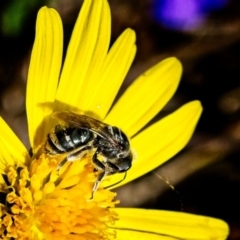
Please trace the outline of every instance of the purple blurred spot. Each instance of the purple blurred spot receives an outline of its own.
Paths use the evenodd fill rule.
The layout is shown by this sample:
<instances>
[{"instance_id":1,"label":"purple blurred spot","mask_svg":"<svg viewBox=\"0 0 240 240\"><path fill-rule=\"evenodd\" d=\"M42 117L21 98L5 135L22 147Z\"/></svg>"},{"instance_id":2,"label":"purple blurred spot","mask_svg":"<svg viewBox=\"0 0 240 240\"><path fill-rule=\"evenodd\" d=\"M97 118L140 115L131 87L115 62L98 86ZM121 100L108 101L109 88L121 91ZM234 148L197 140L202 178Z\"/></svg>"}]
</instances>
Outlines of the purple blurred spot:
<instances>
[{"instance_id":1,"label":"purple blurred spot","mask_svg":"<svg viewBox=\"0 0 240 240\"><path fill-rule=\"evenodd\" d=\"M228 0L154 0L153 5L153 16L157 21L161 23L167 27L174 29L180 29L180 30L196 28L203 22L207 14L211 11L216 10L225 6Z\"/></svg>"}]
</instances>

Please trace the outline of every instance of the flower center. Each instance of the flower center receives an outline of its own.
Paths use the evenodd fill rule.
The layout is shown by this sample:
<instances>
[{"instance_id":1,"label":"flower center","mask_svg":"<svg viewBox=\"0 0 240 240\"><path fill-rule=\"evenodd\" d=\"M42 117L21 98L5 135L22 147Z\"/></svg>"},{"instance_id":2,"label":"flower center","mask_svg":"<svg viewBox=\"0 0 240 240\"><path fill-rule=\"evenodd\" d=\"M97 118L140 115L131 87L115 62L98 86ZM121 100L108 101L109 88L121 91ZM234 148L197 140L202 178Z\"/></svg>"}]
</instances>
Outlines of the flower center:
<instances>
[{"instance_id":1,"label":"flower center","mask_svg":"<svg viewBox=\"0 0 240 240\"><path fill-rule=\"evenodd\" d=\"M0 239L56 239L60 240L69 239L109 239L114 237L114 233L107 226L114 224L117 216L110 208L115 206L118 202L113 200L116 194L100 187L94 194L92 199L92 188L97 176L99 173L94 171L93 165L91 162L91 156L86 156L79 160L72 163L67 163L57 172L56 167L59 159L43 154L38 158L33 160L30 167L24 166L9 166L2 175L4 184L0 185Z\"/></svg>"}]
</instances>

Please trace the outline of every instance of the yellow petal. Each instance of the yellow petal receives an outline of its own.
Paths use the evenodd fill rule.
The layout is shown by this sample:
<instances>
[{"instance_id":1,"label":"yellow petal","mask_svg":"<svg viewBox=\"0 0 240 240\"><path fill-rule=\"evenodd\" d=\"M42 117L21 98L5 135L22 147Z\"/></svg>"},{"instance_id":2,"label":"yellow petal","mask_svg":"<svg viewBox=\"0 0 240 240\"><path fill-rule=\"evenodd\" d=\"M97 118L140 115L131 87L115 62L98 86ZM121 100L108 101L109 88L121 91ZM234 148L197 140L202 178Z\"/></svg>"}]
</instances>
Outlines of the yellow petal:
<instances>
[{"instance_id":1,"label":"yellow petal","mask_svg":"<svg viewBox=\"0 0 240 240\"><path fill-rule=\"evenodd\" d=\"M129 237L124 239L136 239L134 237L138 235L138 240L153 239L171 239L208 240L212 239L217 240L225 240L229 232L228 225L223 221L218 219L202 216L184 213L176 212L153 210L138 209L124 208L117 208L113 210L118 213L119 217L119 221L115 222L114 228L117 229L117 239L123 239L123 236L129 234L133 233L134 238ZM138 234L136 235L136 231Z\"/></svg>"},{"instance_id":2,"label":"yellow petal","mask_svg":"<svg viewBox=\"0 0 240 240\"><path fill-rule=\"evenodd\" d=\"M99 21L99 30L96 41L96 45L94 51L84 82L84 87L80 89L80 92L76 95L77 99L75 103L76 105L75 107L80 109L82 113L83 112L91 112L91 109L89 109L90 101L91 98L99 98L99 92L97 92L98 95L96 96L96 90L98 85L100 81L100 76L102 75L101 70L102 66L104 63L109 47L111 28L111 20L110 9L107 1L104 0L102 3L103 4Z\"/></svg>"},{"instance_id":3,"label":"yellow petal","mask_svg":"<svg viewBox=\"0 0 240 240\"><path fill-rule=\"evenodd\" d=\"M133 136L135 134L158 113L171 98L178 86L182 70L181 64L176 58L172 57L164 60L154 66L150 69L145 72L137 78L134 82L126 91L115 105L108 115L105 120L109 124L117 126L124 130L129 136Z\"/></svg>"},{"instance_id":4,"label":"yellow petal","mask_svg":"<svg viewBox=\"0 0 240 240\"><path fill-rule=\"evenodd\" d=\"M58 14L54 9L49 9L44 7L39 10L36 26L36 35L31 57L30 65L29 69L27 87L27 97L26 102L29 131L29 136L31 145L38 145L45 137L49 129L48 119L45 119L51 112L52 105L54 101L58 82L62 58L62 45L63 37L61 20Z\"/></svg>"},{"instance_id":5,"label":"yellow petal","mask_svg":"<svg viewBox=\"0 0 240 240\"><path fill-rule=\"evenodd\" d=\"M15 160L14 158L10 153L8 149L2 140L2 138L0 138L1 149L0 154L0 174L4 172L7 166L12 165L12 166L15 165ZM3 183L3 179L1 177L0 180L0 184Z\"/></svg>"},{"instance_id":6,"label":"yellow petal","mask_svg":"<svg viewBox=\"0 0 240 240\"><path fill-rule=\"evenodd\" d=\"M19 163L24 163L27 159L28 155L27 151L25 147L15 134L2 118L0 116L0 127L1 131L0 140L0 149L1 147L0 155L1 153L0 162L0 169L2 169L7 165L13 165L14 163L18 164Z\"/></svg>"},{"instance_id":7,"label":"yellow petal","mask_svg":"<svg viewBox=\"0 0 240 240\"><path fill-rule=\"evenodd\" d=\"M194 130L202 111L202 107L199 101L193 101L186 104L173 113L169 115L163 119L152 125L145 130L141 132L135 137L131 141L132 148L136 151L137 158L132 167L127 173L127 178L119 184L114 186L114 187L122 185L132 180L137 178L159 166L168 160L181 150L188 142L192 135ZM110 182L105 183L111 185L119 181L124 177L119 174L115 174L110 178Z\"/></svg>"},{"instance_id":8,"label":"yellow petal","mask_svg":"<svg viewBox=\"0 0 240 240\"><path fill-rule=\"evenodd\" d=\"M109 110L129 69L135 56L136 50L135 42L136 38L134 31L130 29L126 29L116 41L113 45L108 54L105 60L102 68L99 75L95 81L96 85L92 87L92 91L88 92L87 102L89 103L87 108L89 112L93 112L99 119L103 119L106 115Z\"/></svg>"},{"instance_id":9,"label":"yellow petal","mask_svg":"<svg viewBox=\"0 0 240 240\"><path fill-rule=\"evenodd\" d=\"M109 6L106 0L85 0L74 28L68 48L66 57L57 94L57 100L61 103L58 106L59 109L77 110L78 109L83 110L88 100L87 96L93 91L92 87L99 78L99 72L108 51L110 38L110 25L111 23Z\"/></svg>"},{"instance_id":10,"label":"yellow petal","mask_svg":"<svg viewBox=\"0 0 240 240\"><path fill-rule=\"evenodd\" d=\"M116 240L127 240L125 239L134 240L170 240L183 240L181 239L169 236L157 234L145 232L143 231L130 230L124 229L115 229L116 231L116 236L117 234Z\"/></svg>"}]
</instances>

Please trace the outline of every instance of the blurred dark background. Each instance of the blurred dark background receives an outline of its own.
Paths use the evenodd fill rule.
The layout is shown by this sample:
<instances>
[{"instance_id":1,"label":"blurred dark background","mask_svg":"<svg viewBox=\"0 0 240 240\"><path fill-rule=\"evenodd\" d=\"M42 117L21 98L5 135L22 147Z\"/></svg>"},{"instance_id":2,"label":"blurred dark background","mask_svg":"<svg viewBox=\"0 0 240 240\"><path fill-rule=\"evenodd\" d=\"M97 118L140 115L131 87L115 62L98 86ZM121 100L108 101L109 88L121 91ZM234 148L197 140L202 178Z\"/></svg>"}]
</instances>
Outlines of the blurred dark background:
<instances>
[{"instance_id":1,"label":"blurred dark background","mask_svg":"<svg viewBox=\"0 0 240 240\"><path fill-rule=\"evenodd\" d=\"M184 70L181 83L174 97L156 118L157 119L176 109L183 104L191 100L198 99L203 103L204 111L193 137L187 147L176 156L158 169L137 180L118 189L118 196L121 200L121 206L130 206L180 211L217 217L225 220L231 227L230 240L240 239L240 173L240 6L240 2L236 0L191 0L187 1L177 0L109 0L112 13L112 42L116 39L125 28L130 27L136 31L138 52L131 69L122 87L121 92L141 73L152 65L169 56L176 56L181 60ZM63 19L65 38L65 49L70 36L71 32L82 2L81 0L54 0L50 1L36 0L11 0L0 2L0 113L26 145L29 146L28 140L25 107L25 101L26 79L30 55L34 37L36 15L39 8L46 4L57 9Z\"/></svg>"}]
</instances>

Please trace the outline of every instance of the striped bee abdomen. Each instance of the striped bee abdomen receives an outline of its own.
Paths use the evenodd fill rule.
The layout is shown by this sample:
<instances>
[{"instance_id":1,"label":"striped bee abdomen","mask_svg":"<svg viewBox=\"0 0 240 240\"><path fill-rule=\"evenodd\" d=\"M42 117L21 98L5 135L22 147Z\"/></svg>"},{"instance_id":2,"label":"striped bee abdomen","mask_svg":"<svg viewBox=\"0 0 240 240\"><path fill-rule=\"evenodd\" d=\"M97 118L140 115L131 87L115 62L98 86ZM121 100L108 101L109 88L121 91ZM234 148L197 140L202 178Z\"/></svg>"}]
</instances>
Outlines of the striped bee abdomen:
<instances>
[{"instance_id":1,"label":"striped bee abdomen","mask_svg":"<svg viewBox=\"0 0 240 240\"><path fill-rule=\"evenodd\" d=\"M94 136L92 132L86 129L70 127L65 127L60 125L56 125L52 132L51 132L47 135L47 139L45 147L46 151L51 154L58 154L68 152L72 150L77 148L77 147L85 145L94 138Z\"/></svg>"}]
</instances>

